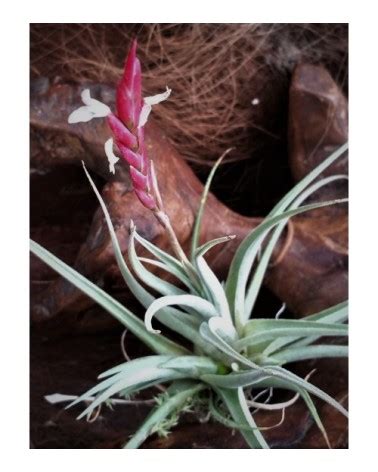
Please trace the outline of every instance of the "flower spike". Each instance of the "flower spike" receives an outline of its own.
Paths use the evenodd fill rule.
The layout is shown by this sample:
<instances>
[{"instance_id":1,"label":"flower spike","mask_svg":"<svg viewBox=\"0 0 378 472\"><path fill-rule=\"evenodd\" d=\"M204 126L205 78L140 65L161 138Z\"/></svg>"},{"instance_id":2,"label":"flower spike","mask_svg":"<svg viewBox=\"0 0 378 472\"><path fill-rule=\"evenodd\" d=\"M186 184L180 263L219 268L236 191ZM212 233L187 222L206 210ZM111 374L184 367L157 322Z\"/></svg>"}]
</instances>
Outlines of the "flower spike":
<instances>
[{"instance_id":1,"label":"flower spike","mask_svg":"<svg viewBox=\"0 0 378 472\"><path fill-rule=\"evenodd\" d=\"M161 223L165 222L165 218L159 213L163 211L160 198L157 194L157 185L153 183L151 171L151 162L148 157L144 143L144 127L153 106L168 98L172 90L166 87L166 92L142 99L141 66L136 54L137 43L134 39L126 60L123 75L116 92L116 112L112 113L109 107L97 100L91 98L89 89L85 89L81 95L84 105L71 113L68 119L68 123L88 122L93 118L106 117L113 136L105 144L105 153L108 159L110 172L115 174L115 165L119 159L113 152L113 137L123 159L130 165L130 175L136 196L145 207L153 211Z\"/></svg>"},{"instance_id":2,"label":"flower spike","mask_svg":"<svg viewBox=\"0 0 378 472\"><path fill-rule=\"evenodd\" d=\"M117 90L116 103L118 116L130 131L134 131L138 125L142 104L141 79L141 69L140 62L136 55L137 42L134 40L130 49L130 51L126 60L123 76L118 86Z\"/></svg>"},{"instance_id":3,"label":"flower spike","mask_svg":"<svg viewBox=\"0 0 378 472\"><path fill-rule=\"evenodd\" d=\"M123 76L117 88L116 101L116 113L108 115L107 121L112 132L119 150L123 158L130 166L130 175L136 196L145 207L153 211L159 210L155 197L152 192L152 188L150 184L150 161L147 155L144 143L144 128L138 126L143 102L141 90L141 69L139 60L136 56L136 48L138 43L134 40L125 63L125 67Z\"/></svg>"}]
</instances>

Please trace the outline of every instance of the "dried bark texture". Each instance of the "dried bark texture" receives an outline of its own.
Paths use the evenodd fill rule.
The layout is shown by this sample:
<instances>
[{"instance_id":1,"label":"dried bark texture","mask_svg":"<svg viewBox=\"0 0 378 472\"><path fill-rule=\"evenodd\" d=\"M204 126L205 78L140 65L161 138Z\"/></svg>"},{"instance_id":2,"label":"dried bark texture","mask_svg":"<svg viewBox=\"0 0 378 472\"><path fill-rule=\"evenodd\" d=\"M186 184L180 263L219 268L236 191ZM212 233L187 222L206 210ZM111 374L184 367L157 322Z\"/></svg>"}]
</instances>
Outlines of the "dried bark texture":
<instances>
[{"instance_id":1,"label":"dried bark texture","mask_svg":"<svg viewBox=\"0 0 378 472\"><path fill-rule=\"evenodd\" d=\"M289 136L290 162L293 175L296 180L300 180L312 170L315 166L348 140L348 105L345 97L328 72L322 67L309 64L300 64L294 71L289 93ZM342 174L348 173L347 156L337 160L335 164L325 171L325 175Z\"/></svg>"}]
</instances>

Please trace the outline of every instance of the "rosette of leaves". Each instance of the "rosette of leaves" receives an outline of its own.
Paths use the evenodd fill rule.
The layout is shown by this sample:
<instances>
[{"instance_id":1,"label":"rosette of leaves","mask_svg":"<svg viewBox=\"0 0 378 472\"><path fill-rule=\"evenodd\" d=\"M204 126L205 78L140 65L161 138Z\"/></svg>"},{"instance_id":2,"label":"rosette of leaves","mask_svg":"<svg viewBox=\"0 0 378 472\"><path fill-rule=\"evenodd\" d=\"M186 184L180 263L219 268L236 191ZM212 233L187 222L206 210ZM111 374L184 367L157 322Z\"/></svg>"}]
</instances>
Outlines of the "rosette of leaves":
<instances>
[{"instance_id":1,"label":"rosette of leaves","mask_svg":"<svg viewBox=\"0 0 378 472\"><path fill-rule=\"evenodd\" d=\"M256 426L251 408L283 410L299 397L303 399L329 446L327 435L312 398L318 397L331 405L343 415L349 414L340 403L310 382L283 367L286 363L311 359L347 356L347 346L322 343L319 339L326 336L347 336L347 301L302 319L267 319L254 317L254 306L272 254L280 236L291 217L321 207L338 203L345 203L346 199L309 204L303 204L318 189L338 179L347 178L343 174L322 178L320 174L348 149L344 144L301 181L279 201L266 218L241 242L230 266L227 278L224 282L220 282L207 263L205 257L207 251L218 244L226 244L230 236L221 237L199 246L198 241L203 211L211 180L215 171L214 167L207 181L193 232L190 261L181 261L143 238L131 223L128 251L129 267L122 254L108 211L88 172L84 169L102 208L110 233L118 266L128 287L146 310L144 322L108 294L35 242L31 241L31 251L104 308L152 351L151 355L127 361L99 375L100 383L76 399L70 406L90 398L92 400L78 418L91 414L102 403L110 401L116 395L129 396L155 385L167 384L167 390L140 427L126 444L124 448L138 448L148 436L176 423L180 412L197 402L206 408L215 420L240 431L250 448L270 448L263 436L263 428ZM284 389L294 392L294 398L286 402L276 403L259 403L254 393L263 389ZM177 279L177 284L162 280L147 269L152 265L164 270ZM179 335L173 339L153 328L154 316L162 326ZM148 259L139 257L136 250L136 241L152 255ZM177 338L186 340L180 344Z\"/></svg>"}]
</instances>

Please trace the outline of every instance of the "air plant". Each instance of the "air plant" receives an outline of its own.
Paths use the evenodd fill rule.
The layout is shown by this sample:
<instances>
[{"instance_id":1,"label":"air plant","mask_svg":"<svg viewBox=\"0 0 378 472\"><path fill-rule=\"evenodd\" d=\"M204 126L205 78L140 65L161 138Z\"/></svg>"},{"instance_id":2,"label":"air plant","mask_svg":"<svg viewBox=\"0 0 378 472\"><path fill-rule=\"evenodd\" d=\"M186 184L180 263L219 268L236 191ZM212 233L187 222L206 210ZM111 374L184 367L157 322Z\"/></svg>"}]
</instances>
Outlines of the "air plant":
<instances>
[{"instance_id":1,"label":"air plant","mask_svg":"<svg viewBox=\"0 0 378 472\"><path fill-rule=\"evenodd\" d=\"M227 235L198 245L204 207L213 175L221 160L216 163L205 186L193 231L190 257L182 249L163 206L154 169L144 146L144 126L153 105L168 97L170 91L143 100L141 94L141 70L134 41L127 59L123 77L117 89L116 114L112 114L109 107L91 98L88 90L82 93L84 106L70 114L69 122L89 121L93 117L106 117L121 156L130 166L130 174L135 193L143 205L151 211L165 229L175 255L164 251L140 235L131 221L128 249L129 266L122 254L110 216L99 192L84 165L84 170L101 206L110 234L118 266L129 289L145 309L144 322L108 294L35 242L31 242L32 252L99 304L151 349L153 354L125 362L99 375L101 382L73 401L69 407L86 400L87 406L78 418L90 415L102 404L115 402L115 396L128 397L150 387L168 384L167 388L143 423L126 444L124 448L137 448L154 432L165 434L177 421L181 412L199 405L215 420L241 432L250 448L269 448L263 434L264 429L256 424L251 409L284 410L302 397L329 447L328 438L312 398L317 397L330 404L343 415L349 415L344 407L328 394L309 382L309 376L303 379L283 366L288 363L304 360L347 356L347 346L319 343L319 338L326 336L347 336L347 301L315 314L297 320L257 318L254 312L255 303L274 249L290 218L296 215L325 206L344 203L346 199L307 204L302 204L320 188L346 176L340 175L320 178L321 174L346 151L348 145L343 145L311 172L277 203L270 213L239 245L224 282L220 281L206 262L205 255L214 246L227 243L233 236ZM284 402L276 403L257 401L263 392L275 389L294 391L294 397ZM177 285L155 276L145 265L158 267L177 279ZM153 327L154 318L163 326L178 334L182 342L170 338ZM119 158L113 154L113 137L105 145L111 172ZM137 256L136 241L152 255L147 259Z\"/></svg>"}]
</instances>

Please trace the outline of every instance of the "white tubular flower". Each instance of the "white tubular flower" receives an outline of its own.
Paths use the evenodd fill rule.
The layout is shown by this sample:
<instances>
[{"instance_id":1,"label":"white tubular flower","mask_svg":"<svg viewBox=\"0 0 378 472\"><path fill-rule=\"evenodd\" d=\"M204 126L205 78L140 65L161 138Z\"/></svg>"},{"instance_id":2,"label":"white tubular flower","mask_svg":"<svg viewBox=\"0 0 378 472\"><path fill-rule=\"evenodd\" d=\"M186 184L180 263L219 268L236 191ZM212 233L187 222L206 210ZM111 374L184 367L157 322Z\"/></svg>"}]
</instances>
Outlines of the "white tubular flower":
<instances>
[{"instance_id":1,"label":"white tubular flower","mask_svg":"<svg viewBox=\"0 0 378 472\"><path fill-rule=\"evenodd\" d=\"M167 99L170 95L172 91L167 85L166 90L166 92L149 97L145 97L143 101L144 101L139 120L138 128L139 128L143 127L146 123L149 115L152 109L152 106L158 104L163 101Z\"/></svg>"},{"instance_id":2,"label":"white tubular flower","mask_svg":"<svg viewBox=\"0 0 378 472\"><path fill-rule=\"evenodd\" d=\"M119 158L114 154L113 149L113 138L109 138L105 143L104 147L105 149L105 153L108 159L109 165L109 171L114 174L115 174L115 164L118 162Z\"/></svg>"},{"instance_id":3,"label":"white tubular flower","mask_svg":"<svg viewBox=\"0 0 378 472\"><path fill-rule=\"evenodd\" d=\"M75 110L69 115L68 119L68 123L71 124L81 122L87 122L94 118L100 118L105 117L111 113L111 111L109 107L103 103L95 99L91 98L89 89L84 89L81 96L84 106L81 107Z\"/></svg>"}]
</instances>

